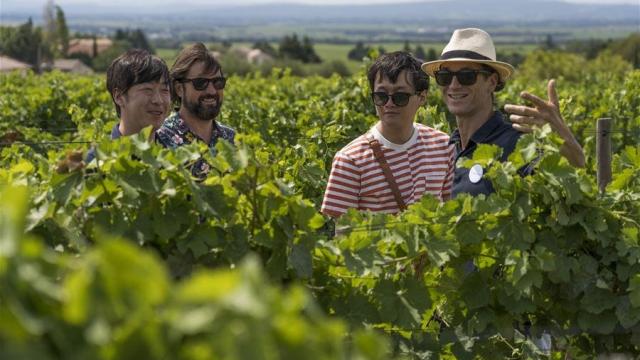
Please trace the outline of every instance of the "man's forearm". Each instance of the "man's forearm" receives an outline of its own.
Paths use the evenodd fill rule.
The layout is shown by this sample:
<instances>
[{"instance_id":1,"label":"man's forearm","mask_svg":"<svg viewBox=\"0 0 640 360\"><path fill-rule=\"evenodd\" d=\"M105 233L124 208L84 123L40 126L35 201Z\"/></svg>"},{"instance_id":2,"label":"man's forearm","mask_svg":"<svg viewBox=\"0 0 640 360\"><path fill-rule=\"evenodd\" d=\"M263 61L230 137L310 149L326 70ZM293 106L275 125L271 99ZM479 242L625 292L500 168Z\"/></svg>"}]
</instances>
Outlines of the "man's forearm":
<instances>
[{"instance_id":1,"label":"man's forearm","mask_svg":"<svg viewBox=\"0 0 640 360\"><path fill-rule=\"evenodd\" d=\"M573 166L579 168L585 167L585 159L584 152L581 146L573 136L568 139L565 138L564 144L560 147L560 152L569 162Z\"/></svg>"}]
</instances>

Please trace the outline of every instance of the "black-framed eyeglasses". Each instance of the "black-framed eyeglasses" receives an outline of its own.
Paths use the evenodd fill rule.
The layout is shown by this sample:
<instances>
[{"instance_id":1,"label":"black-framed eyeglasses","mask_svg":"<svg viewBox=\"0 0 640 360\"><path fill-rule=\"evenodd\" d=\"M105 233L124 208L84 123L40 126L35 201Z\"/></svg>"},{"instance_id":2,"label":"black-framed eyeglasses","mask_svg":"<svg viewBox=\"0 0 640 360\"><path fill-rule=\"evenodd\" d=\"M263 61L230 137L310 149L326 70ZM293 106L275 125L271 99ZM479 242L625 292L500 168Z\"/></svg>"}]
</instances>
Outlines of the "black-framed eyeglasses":
<instances>
[{"instance_id":1,"label":"black-framed eyeglasses","mask_svg":"<svg viewBox=\"0 0 640 360\"><path fill-rule=\"evenodd\" d=\"M392 101L396 106L402 107L407 105L411 96L420 93L418 92L413 93L401 92L397 92L393 94L388 94L384 92L374 92L371 94L374 104L378 106L384 106L388 101L390 97Z\"/></svg>"},{"instance_id":2,"label":"black-framed eyeglasses","mask_svg":"<svg viewBox=\"0 0 640 360\"><path fill-rule=\"evenodd\" d=\"M434 73L437 84L441 86L447 86L451 84L454 76L456 77L459 84L462 85L467 86L475 84L479 73L490 74L493 72L485 70L464 69L459 71L454 72L447 70L439 70Z\"/></svg>"},{"instance_id":3,"label":"black-framed eyeglasses","mask_svg":"<svg viewBox=\"0 0 640 360\"><path fill-rule=\"evenodd\" d=\"M210 82L216 90L224 90L226 83L226 78L222 77L216 77L212 78L204 78L182 79L178 81L182 83L191 82L195 90L200 91L205 90Z\"/></svg>"}]
</instances>

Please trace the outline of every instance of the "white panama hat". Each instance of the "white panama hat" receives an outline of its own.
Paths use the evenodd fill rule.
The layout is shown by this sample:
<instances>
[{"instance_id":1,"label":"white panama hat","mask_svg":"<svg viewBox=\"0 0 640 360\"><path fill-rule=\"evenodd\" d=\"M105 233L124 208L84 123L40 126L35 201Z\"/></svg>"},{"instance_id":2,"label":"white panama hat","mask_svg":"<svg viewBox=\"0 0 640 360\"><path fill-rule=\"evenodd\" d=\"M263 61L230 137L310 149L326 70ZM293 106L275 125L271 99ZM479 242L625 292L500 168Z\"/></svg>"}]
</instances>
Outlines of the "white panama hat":
<instances>
[{"instance_id":1,"label":"white panama hat","mask_svg":"<svg viewBox=\"0 0 640 360\"><path fill-rule=\"evenodd\" d=\"M421 67L428 75L433 77L435 72L440 69L441 65L445 63L458 61L471 62L488 65L496 70L500 76L500 81L504 82L512 75L515 70L513 66L504 62L496 61L496 51L492 40L489 34L481 29L474 28L456 29L449 42L443 50L439 60L423 63Z\"/></svg>"}]
</instances>

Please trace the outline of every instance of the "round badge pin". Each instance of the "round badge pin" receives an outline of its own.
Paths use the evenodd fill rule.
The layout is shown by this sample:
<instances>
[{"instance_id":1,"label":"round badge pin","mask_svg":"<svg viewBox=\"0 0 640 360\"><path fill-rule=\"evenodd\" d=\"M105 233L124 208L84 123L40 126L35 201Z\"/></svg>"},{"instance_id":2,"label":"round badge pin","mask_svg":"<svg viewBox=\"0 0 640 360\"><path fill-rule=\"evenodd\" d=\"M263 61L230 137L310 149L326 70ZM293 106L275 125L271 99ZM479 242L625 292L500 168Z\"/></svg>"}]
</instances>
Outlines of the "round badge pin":
<instances>
[{"instance_id":1,"label":"round badge pin","mask_svg":"<svg viewBox=\"0 0 640 360\"><path fill-rule=\"evenodd\" d=\"M471 168L469 172L469 179L473 184L477 183L482 179L483 173L483 167L478 164L474 164Z\"/></svg>"}]
</instances>

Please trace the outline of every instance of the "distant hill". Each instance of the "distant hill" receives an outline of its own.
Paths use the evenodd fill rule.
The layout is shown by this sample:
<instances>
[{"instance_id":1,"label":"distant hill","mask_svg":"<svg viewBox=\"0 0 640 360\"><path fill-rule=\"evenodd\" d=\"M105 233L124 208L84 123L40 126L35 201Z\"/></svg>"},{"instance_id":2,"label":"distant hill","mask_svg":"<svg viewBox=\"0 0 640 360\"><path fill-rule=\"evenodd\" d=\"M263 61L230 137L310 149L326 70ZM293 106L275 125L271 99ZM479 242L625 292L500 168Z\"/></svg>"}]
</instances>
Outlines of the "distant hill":
<instances>
[{"instance_id":1,"label":"distant hill","mask_svg":"<svg viewBox=\"0 0 640 360\"><path fill-rule=\"evenodd\" d=\"M248 6L236 6L215 4L194 5L188 0L160 0L153 6L133 1L125 7L121 1L112 2L92 0L79 2L64 5L67 22L73 31L109 36L117 28L142 28L154 39L168 39L182 41L216 41L222 39L233 41L251 41L260 40L277 41L287 34L296 33L309 36L318 41L333 42L346 42L365 41L370 42L421 41L446 42L454 28L465 27L480 27L490 32L496 42L523 43L538 43L548 36L559 42L575 39L624 37L633 32L640 32L640 3L632 5L626 4L606 5L571 3L559 0L428 0L420 2L378 4L364 5L306 5L278 3ZM5 24L23 23L30 15L37 24L42 19L42 8L33 5L37 0L1 0L2 4L0 19Z\"/></svg>"},{"instance_id":2,"label":"distant hill","mask_svg":"<svg viewBox=\"0 0 640 360\"><path fill-rule=\"evenodd\" d=\"M217 4L205 5L191 5L187 1L165 1L161 5L143 6L134 2L125 9L105 2L98 4L69 4L64 6L65 12L70 19L90 17L95 18L114 17L123 18L158 17L165 19L172 17L201 21L206 20L227 24L237 21L246 22L271 22L278 21L297 22L320 21L392 22L405 21L417 22L431 20L443 21L458 20L494 21L499 22L516 20L527 23L546 21L593 22L636 22L640 31L640 3L633 5L618 4L608 5L571 3L555 0L465 0L451 1L441 0L412 3L398 3L363 5L319 5L275 4L244 6L225 6ZM33 16L35 20L41 16L41 8L28 5L15 1L3 4L3 17L10 18L21 15Z\"/></svg>"},{"instance_id":3,"label":"distant hill","mask_svg":"<svg viewBox=\"0 0 640 360\"><path fill-rule=\"evenodd\" d=\"M218 19L231 18L235 19L278 20L361 20L397 21L401 20L416 21L431 19L444 20L485 20L501 21L518 19L524 22L532 22L554 20L581 21L588 20L596 21L611 20L635 20L640 25L640 5L603 5L570 3L550 0L462 0L458 1L433 1L418 3L404 3L361 5L327 5L323 6L280 4L219 8L208 16ZM180 12L191 13L186 9L181 11L176 9Z\"/></svg>"}]
</instances>

